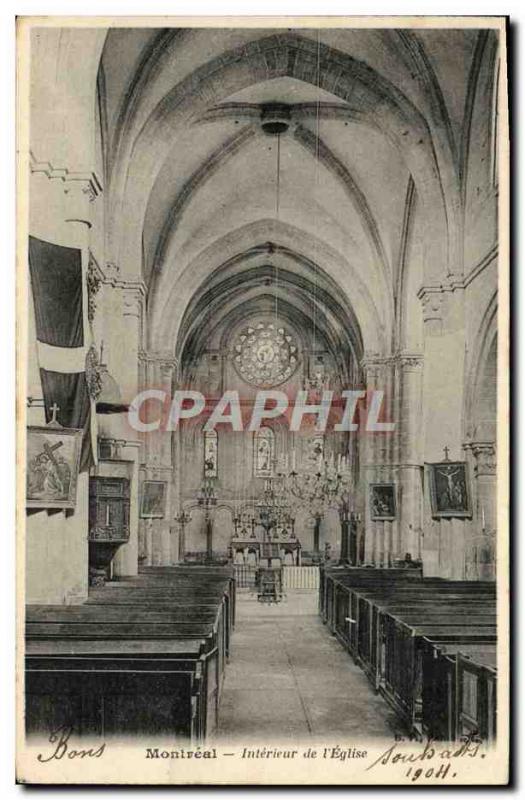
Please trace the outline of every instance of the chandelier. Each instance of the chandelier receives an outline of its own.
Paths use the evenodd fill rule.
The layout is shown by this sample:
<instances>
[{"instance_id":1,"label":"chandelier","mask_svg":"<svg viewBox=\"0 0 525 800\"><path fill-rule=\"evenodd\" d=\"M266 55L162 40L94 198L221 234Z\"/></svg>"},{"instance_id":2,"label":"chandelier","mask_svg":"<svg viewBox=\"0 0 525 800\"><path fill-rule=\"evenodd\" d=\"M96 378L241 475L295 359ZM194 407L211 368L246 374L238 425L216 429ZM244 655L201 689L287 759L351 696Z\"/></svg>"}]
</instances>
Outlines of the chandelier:
<instances>
[{"instance_id":1,"label":"chandelier","mask_svg":"<svg viewBox=\"0 0 525 800\"><path fill-rule=\"evenodd\" d=\"M264 529L268 536L271 529L275 529L275 536L278 536L278 529L284 529L293 528L294 520L291 510L285 483L279 473L276 477L265 478L262 498L255 503L255 510L258 517L258 522Z\"/></svg>"},{"instance_id":2,"label":"chandelier","mask_svg":"<svg viewBox=\"0 0 525 800\"><path fill-rule=\"evenodd\" d=\"M352 473L347 456L338 455L337 460L332 453L329 459L319 455L316 464L309 469L299 472L296 467L296 455L293 449L291 461L291 467L289 471L288 457L282 457L278 474L282 494L286 499L286 504L293 508L306 507L312 517L322 517L331 507L340 510L344 508L349 509L352 502Z\"/></svg>"}]
</instances>

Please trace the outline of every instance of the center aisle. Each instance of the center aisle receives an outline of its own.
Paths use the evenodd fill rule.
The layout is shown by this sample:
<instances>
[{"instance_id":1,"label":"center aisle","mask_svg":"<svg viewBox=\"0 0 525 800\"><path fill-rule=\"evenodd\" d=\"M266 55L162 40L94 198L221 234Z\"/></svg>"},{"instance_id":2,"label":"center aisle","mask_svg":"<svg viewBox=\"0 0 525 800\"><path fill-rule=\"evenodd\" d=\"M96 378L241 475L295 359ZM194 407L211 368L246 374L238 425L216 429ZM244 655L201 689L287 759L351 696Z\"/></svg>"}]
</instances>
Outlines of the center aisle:
<instances>
[{"instance_id":1,"label":"center aisle","mask_svg":"<svg viewBox=\"0 0 525 800\"><path fill-rule=\"evenodd\" d=\"M234 742L271 743L308 740L340 740L346 744L369 737L390 739L400 729L394 714L380 695L375 694L365 676L322 623L317 612L317 591L290 591L287 598L276 607L258 603L254 595L239 591L237 595L236 627L233 635L231 660L227 666L220 708L218 740Z\"/></svg>"}]
</instances>

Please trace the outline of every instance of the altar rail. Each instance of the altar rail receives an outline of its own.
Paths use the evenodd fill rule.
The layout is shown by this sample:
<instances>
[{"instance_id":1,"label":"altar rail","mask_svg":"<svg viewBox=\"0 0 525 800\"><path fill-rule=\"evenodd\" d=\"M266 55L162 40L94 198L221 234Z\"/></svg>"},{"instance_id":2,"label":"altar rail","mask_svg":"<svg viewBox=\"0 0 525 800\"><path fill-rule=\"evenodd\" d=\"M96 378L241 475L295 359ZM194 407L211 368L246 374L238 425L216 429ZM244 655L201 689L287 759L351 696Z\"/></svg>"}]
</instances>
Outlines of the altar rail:
<instances>
[{"instance_id":1,"label":"altar rail","mask_svg":"<svg viewBox=\"0 0 525 800\"><path fill-rule=\"evenodd\" d=\"M300 589L306 589L319 590L319 566L283 566L283 590Z\"/></svg>"},{"instance_id":2,"label":"altar rail","mask_svg":"<svg viewBox=\"0 0 525 800\"><path fill-rule=\"evenodd\" d=\"M319 566L283 566L283 587L284 591L297 589L312 590L319 590ZM250 565L239 565L234 565L234 573L237 588L241 588L255 589L257 567Z\"/></svg>"}]
</instances>

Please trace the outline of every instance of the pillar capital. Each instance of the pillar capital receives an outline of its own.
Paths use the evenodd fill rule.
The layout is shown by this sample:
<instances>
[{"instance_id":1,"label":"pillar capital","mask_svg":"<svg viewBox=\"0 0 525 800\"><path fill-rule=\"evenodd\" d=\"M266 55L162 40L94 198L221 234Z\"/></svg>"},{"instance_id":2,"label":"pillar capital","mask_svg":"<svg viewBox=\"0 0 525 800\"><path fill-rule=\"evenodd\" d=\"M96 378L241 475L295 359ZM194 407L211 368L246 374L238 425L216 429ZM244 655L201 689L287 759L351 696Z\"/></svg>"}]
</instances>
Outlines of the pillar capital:
<instances>
[{"instance_id":1,"label":"pillar capital","mask_svg":"<svg viewBox=\"0 0 525 800\"><path fill-rule=\"evenodd\" d=\"M364 374L365 380L367 383L377 381L386 368L391 367L394 362L394 357L390 355L386 356L375 353L366 352L360 363L361 368Z\"/></svg>"},{"instance_id":2,"label":"pillar capital","mask_svg":"<svg viewBox=\"0 0 525 800\"><path fill-rule=\"evenodd\" d=\"M174 374L176 375L180 361L169 351L150 351L140 350L138 356L139 360L144 366L148 373L152 372L159 375L160 379L171 380Z\"/></svg>"},{"instance_id":3,"label":"pillar capital","mask_svg":"<svg viewBox=\"0 0 525 800\"><path fill-rule=\"evenodd\" d=\"M144 284L141 282L129 282L131 283L126 283L120 287L122 291L122 312L124 317L133 317L140 318L143 308L146 293Z\"/></svg>"},{"instance_id":4,"label":"pillar capital","mask_svg":"<svg viewBox=\"0 0 525 800\"><path fill-rule=\"evenodd\" d=\"M396 364L405 372L419 372L422 368L424 363L424 359L423 355L419 353L403 352L398 352L395 357Z\"/></svg>"},{"instance_id":5,"label":"pillar capital","mask_svg":"<svg viewBox=\"0 0 525 800\"><path fill-rule=\"evenodd\" d=\"M497 463L496 456L496 448L493 442L479 441L481 442L469 442L464 445L464 450L472 452L475 460L474 469L476 476L486 475L493 476L496 474Z\"/></svg>"},{"instance_id":6,"label":"pillar capital","mask_svg":"<svg viewBox=\"0 0 525 800\"><path fill-rule=\"evenodd\" d=\"M455 276L451 276L445 283L422 286L418 292L417 296L421 302L422 306L423 321L425 326L426 333L431 336L439 336L449 332L455 331L463 325L463 315L462 298L465 285L463 280Z\"/></svg>"}]
</instances>

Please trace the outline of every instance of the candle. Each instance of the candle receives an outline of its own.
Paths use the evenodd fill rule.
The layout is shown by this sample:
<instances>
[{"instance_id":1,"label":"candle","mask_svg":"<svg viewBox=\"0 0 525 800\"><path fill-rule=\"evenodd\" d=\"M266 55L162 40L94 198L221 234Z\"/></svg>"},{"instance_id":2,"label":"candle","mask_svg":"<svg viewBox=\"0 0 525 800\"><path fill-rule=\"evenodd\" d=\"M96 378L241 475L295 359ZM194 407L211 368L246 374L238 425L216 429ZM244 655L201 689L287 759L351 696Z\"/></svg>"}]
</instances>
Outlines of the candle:
<instances>
[{"instance_id":1,"label":"candle","mask_svg":"<svg viewBox=\"0 0 525 800\"><path fill-rule=\"evenodd\" d=\"M482 526L482 530L485 530L485 517L484 508L482 504L481 509Z\"/></svg>"}]
</instances>

